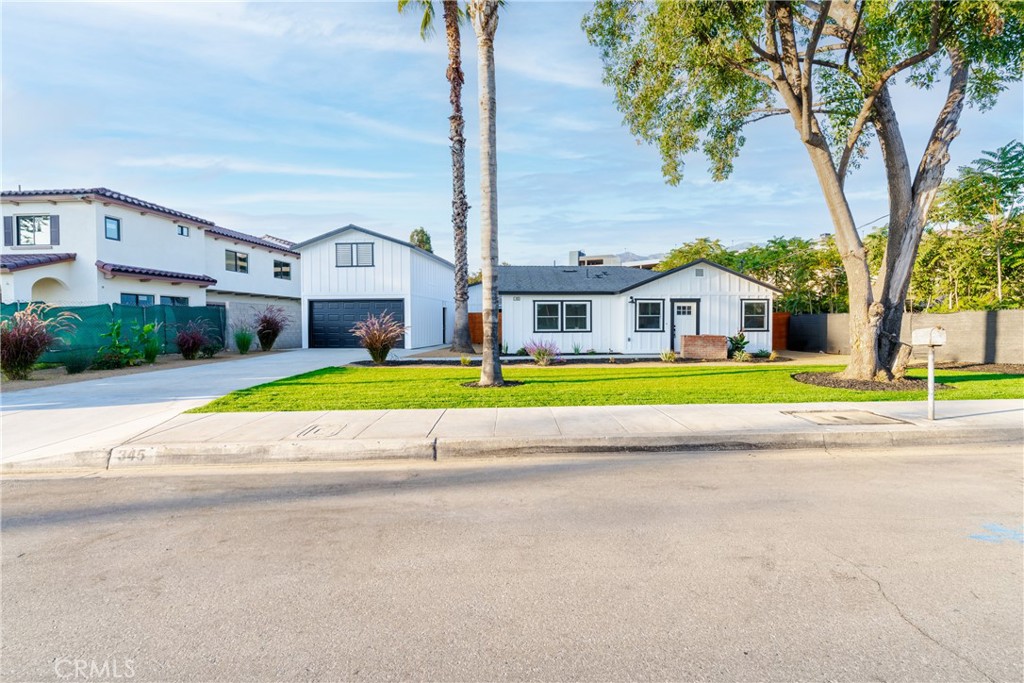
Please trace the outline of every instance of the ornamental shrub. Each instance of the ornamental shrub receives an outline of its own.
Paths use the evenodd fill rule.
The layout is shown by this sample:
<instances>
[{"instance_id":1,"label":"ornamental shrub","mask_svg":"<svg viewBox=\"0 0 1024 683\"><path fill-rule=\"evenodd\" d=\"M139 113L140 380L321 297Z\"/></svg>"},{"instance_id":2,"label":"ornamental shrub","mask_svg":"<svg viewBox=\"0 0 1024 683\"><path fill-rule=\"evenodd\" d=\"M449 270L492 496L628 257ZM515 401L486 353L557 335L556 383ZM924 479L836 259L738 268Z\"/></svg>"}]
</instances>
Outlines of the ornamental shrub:
<instances>
[{"instance_id":1,"label":"ornamental shrub","mask_svg":"<svg viewBox=\"0 0 1024 683\"><path fill-rule=\"evenodd\" d=\"M157 335L161 325L158 323L150 323L140 326L136 323L132 328L136 340L135 342L138 349L146 363L151 364L155 363L156 358L160 353L163 348Z\"/></svg>"},{"instance_id":2,"label":"ornamental shrub","mask_svg":"<svg viewBox=\"0 0 1024 683\"><path fill-rule=\"evenodd\" d=\"M386 312L379 316L370 315L363 321L357 322L350 330L360 341L361 345L366 348L374 362L380 364L385 362L389 353L394 346L400 340L406 329L404 325L396 321L392 313Z\"/></svg>"},{"instance_id":3,"label":"ornamental shrub","mask_svg":"<svg viewBox=\"0 0 1024 683\"><path fill-rule=\"evenodd\" d=\"M727 337L728 345L728 355L730 358L734 357L735 353L744 351L749 342L742 331L737 333L735 336Z\"/></svg>"},{"instance_id":4,"label":"ornamental shrub","mask_svg":"<svg viewBox=\"0 0 1024 683\"><path fill-rule=\"evenodd\" d=\"M184 360L192 360L196 359L203 347L212 342L207 333L207 326L205 321L194 320L190 320L178 330L175 341Z\"/></svg>"},{"instance_id":5,"label":"ornamental shrub","mask_svg":"<svg viewBox=\"0 0 1024 683\"><path fill-rule=\"evenodd\" d=\"M93 365L98 369L119 369L131 365L141 357L141 353L132 348L132 344L122 338L122 330L123 324L121 320L115 319L109 323L108 331L99 336L106 338L110 341L98 349Z\"/></svg>"},{"instance_id":6,"label":"ornamental shrub","mask_svg":"<svg viewBox=\"0 0 1024 683\"><path fill-rule=\"evenodd\" d=\"M240 326L234 331L233 335L236 347L241 355L247 354L251 348L255 338L255 334L253 328L249 326Z\"/></svg>"},{"instance_id":7,"label":"ornamental shrub","mask_svg":"<svg viewBox=\"0 0 1024 683\"><path fill-rule=\"evenodd\" d=\"M0 369L8 380L28 379L34 366L43 353L58 343L56 332L75 328L70 320L80 320L79 315L66 311L52 318L44 319L44 314L53 307L46 304L35 303L29 305L23 310L15 312L11 318L0 322Z\"/></svg>"},{"instance_id":8,"label":"ornamental shrub","mask_svg":"<svg viewBox=\"0 0 1024 683\"><path fill-rule=\"evenodd\" d=\"M523 346L528 355L532 357L537 365L544 366L548 365L559 356L559 347L553 342L544 340L538 341L531 339Z\"/></svg>"},{"instance_id":9,"label":"ornamental shrub","mask_svg":"<svg viewBox=\"0 0 1024 683\"><path fill-rule=\"evenodd\" d=\"M93 364L95 359L95 355L91 349L82 349L66 352L63 356L63 364L67 374L79 374L90 368Z\"/></svg>"},{"instance_id":10,"label":"ornamental shrub","mask_svg":"<svg viewBox=\"0 0 1024 683\"><path fill-rule=\"evenodd\" d=\"M738 350L733 353L732 359L737 362L748 362L752 360L752 355L743 350Z\"/></svg>"},{"instance_id":11,"label":"ornamental shrub","mask_svg":"<svg viewBox=\"0 0 1024 683\"><path fill-rule=\"evenodd\" d=\"M669 349L667 350L663 350L660 354L660 359L664 362L669 363L673 363L677 360L677 356L674 350Z\"/></svg>"},{"instance_id":12,"label":"ornamental shrub","mask_svg":"<svg viewBox=\"0 0 1024 683\"><path fill-rule=\"evenodd\" d=\"M290 319L285 310L279 306L269 305L260 312L255 314L252 325L254 329L262 350L267 351L271 350L274 344L281 333L290 323Z\"/></svg>"}]
</instances>

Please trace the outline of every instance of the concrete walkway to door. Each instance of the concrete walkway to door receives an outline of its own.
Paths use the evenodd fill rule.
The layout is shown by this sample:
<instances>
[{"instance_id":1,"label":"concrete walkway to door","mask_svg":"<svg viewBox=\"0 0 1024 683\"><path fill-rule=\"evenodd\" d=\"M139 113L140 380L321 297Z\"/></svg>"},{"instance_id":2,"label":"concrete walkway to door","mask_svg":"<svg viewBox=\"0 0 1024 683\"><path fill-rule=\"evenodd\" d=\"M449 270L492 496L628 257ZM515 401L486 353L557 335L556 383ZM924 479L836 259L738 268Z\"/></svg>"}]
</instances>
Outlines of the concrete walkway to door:
<instances>
[{"instance_id":1,"label":"concrete walkway to door","mask_svg":"<svg viewBox=\"0 0 1024 683\"><path fill-rule=\"evenodd\" d=\"M5 464L46 458L56 454L91 451L116 446L184 412L230 392L325 367L341 365L367 358L364 349L297 349L268 355L255 355L231 361L79 382L0 395L1 461ZM403 356L409 352L395 350L396 355Z\"/></svg>"}]
</instances>

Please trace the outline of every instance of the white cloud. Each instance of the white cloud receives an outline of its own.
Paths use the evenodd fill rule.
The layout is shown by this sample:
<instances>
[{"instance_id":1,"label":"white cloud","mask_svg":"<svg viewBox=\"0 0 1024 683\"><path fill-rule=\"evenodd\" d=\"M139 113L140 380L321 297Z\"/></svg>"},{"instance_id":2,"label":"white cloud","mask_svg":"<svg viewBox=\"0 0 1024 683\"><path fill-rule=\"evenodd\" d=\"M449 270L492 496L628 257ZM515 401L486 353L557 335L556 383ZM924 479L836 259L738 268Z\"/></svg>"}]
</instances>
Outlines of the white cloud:
<instances>
[{"instance_id":1,"label":"white cloud","mask_svg":"<svg viewBox=\"0 0 1024 683\"><path fill-rule=\"evenodd\" d=\"M138 158L123 158L116 163L120 166L154 168L174 168L200 170L215 170L245 173L328 177L358 179L383 180L412 178L412 174L395 172L383 172L360 169L315 167L290 164L246 161L247 160L205 155L184 155Z\"/></svg>"}]
</instances>

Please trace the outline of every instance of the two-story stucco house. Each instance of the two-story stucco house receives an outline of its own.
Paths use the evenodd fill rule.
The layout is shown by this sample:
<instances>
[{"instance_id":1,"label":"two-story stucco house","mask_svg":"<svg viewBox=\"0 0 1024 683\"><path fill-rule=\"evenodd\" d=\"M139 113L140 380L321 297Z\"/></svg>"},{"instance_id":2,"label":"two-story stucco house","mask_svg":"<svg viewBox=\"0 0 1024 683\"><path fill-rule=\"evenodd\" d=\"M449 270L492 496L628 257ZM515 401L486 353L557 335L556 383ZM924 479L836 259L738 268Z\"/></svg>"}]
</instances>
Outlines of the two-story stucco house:
<instances>
[{"instance_id":1,"label":"two-story stucco house","mask_svg":"<svg viewBox=\"0 0 1024 683\"><path fill-rule=\"evenodd\" d=\"M4 302L35 301L68 305L110 304L195 306L220 305L227 307L229 325L248 319L255 308L272 304L283 306L295 320L290 336L286 331L279 342L282 346L299 345L299 255L284 242L255 237L217 226L211 221L104 188L80 189L5 191L0 194L3 214L4 239L0 257L0 297Z\"/></svg>"},{"instance_id":2,"label":"two-story stucco house","mask_svg":"<svg viewBox=\"0 0 1024 683\"><path fill-rule=\"evenodd\" d=\"M302 284L303 346L313 348L349 348L360 346L350 327L370 314L390 313L407 328L402 347L413 348L444 344L450 339L454 310L454 265L409 243L352 224L294 245L302 260Z\"/></svg>"}]
</instances>

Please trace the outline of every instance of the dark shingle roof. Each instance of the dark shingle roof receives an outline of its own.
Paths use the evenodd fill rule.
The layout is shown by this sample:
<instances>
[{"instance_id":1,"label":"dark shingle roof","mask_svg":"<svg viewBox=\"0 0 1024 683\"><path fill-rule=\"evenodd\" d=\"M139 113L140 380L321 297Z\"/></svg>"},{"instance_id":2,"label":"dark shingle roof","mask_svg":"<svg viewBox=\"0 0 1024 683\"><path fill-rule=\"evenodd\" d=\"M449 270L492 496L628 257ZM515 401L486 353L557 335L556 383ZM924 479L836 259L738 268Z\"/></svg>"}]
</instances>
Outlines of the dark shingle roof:
<instances>
[{"instance_id":1,"label":"dark shingle roof","mask_svg":"<svg viewBox=\"0 0 1024 683\"><path fill-rule=\"evenodd\" d=\"M617 266L498 266L497 270L499 292L503 294L545 293L574 294L613 294L656 277L659 273L640 269Z\"/></svg>"},{"instance_id":2,"label":"dark shingle roof","mask_svg":"<svg viewBox=\"0 0 1024 683\"><path fill-rule=\"evenodd\" d=\"M206 275L184 273L117 264L106 263L98 260L95 264L100 271L114 275L121 275L139 279L156 279L174 281L191 282L207 286L216 284L217 280Z\"/></svg>"},{"instance_id":3,"label":"dark shingle roof","mask_svg":"<svg viewBox=\"0 0 1024 683\"><path fill-rule=\"evenodd\" d=\"M4 191L0 192L0 197L13 199L20 198L31 198L51 196L64 196L79 195L85 197L95 197L107 199L142 209L188 220L199 224L213 226L213 222L208 220L133 197L105 188L98 188L61 189L47 190L30 190Z\"/></svg>"},{"instance_id":4,"label":"dark shingle roof","mask_svg":"<svg viewBox=\"0 0 1024 683\"><path fill-rule=\"evenodd\" d=\"M13 253L0 255L0 268L9 272L58 263L74 261L77 258L75 253L19 254L21 253Z\"/></svg>"},{"instance_id":5,"label":"dark shingle roof","mask_svg":"<svg viewBox=\"0 0 1024 683\"><path fill-rule=\"evenodd\" d=\"M219 226L214 226L205 229L208 234L215 235L259 246L281 252L291 255L298 256L298 253L285 245L244 233Z\"/></svg>"},{"instance_id":6,"label":"dark shingle roof","mask_svg":"<svg viewBox=\"0 0 1024 683\"><path fill-rule=\"evenodd\" d=\"M454 269L454 264L441 257L420 248L410 242L405 241L352 224L345 226L295 244L294 248L298 250L309 245L334 237L350 230L354 230L375 237L408 247L414 251Z\"/></svg>"},{"instance_id":7,"label":"dark shingle roof","mask_svg":"<svg viewBox=\"0 0 1024 683\"><path fill-rule=\"evenodd\" d=\"M698 259L668 271L658 272L622 266L497 266L498 290L502 294L618 294L700 264L716 268L777 292L782 292L777 287L750 277L705 259Z\"/></svg>"}]
</instances>

